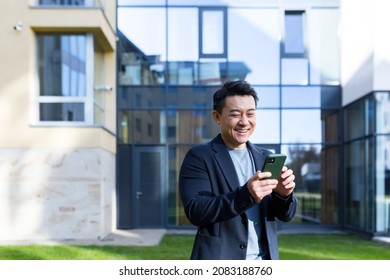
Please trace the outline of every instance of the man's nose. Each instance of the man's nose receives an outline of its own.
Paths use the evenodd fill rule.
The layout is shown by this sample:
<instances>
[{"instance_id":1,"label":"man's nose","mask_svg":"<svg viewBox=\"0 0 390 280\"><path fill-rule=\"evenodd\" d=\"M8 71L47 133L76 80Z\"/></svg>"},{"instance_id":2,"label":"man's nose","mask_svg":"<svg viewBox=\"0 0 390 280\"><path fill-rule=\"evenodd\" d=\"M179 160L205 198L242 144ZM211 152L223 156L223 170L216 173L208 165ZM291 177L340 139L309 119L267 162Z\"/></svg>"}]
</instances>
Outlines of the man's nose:
<instances>
[{"instance_id":1,"label":"man's nose","mask_svg":"<svg viewBox=\"0 0 390 280\"><path fill-rule=\"evenodd\" d=\"M239 123L243 125L245 125L249 123L249 118L246 116L244 115L240 117Z\"/></svg>"}]
</instances>

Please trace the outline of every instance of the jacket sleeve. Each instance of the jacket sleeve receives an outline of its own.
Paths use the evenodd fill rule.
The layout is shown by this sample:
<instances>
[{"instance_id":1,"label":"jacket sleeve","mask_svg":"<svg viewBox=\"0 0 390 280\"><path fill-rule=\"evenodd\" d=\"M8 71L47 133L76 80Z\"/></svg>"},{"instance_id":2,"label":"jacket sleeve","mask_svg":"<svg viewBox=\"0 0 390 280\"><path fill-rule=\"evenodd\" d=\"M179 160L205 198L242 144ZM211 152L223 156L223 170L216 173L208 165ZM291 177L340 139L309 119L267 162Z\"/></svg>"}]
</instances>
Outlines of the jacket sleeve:
<instances>
[{"instance_id":1,"label":"jacket sleeve","mask_svg":"<svg viewBox=\"0 0 390 280\"><path fill-rule=\"evenodd\" d=\"M210 224L230 219L241 214L255 203L250 194L245 184L243 187L238 186L232 192L228 189L227 184L221 170L211 158L207 158L211 155L203 150L190 149L184 159L180 170L179 183L180 193L184 208L185 213L190 222L197 226L206 226Z\"/></svg>"},{"instance_id":2,"label":"jacket sleeve","mask_svg":"<svg viewBox=\"0 0 390 280\"><path fill-rule=\"evenodd\" d=\"M272 214L280 220L280 221L287 222L291 221L295 215L298 208L298 201L294 193L291 193L288 197L284 198L281 197L275 193L271 193L271 200L269 204L271 208Z\"/></svg>"}]
</instances>

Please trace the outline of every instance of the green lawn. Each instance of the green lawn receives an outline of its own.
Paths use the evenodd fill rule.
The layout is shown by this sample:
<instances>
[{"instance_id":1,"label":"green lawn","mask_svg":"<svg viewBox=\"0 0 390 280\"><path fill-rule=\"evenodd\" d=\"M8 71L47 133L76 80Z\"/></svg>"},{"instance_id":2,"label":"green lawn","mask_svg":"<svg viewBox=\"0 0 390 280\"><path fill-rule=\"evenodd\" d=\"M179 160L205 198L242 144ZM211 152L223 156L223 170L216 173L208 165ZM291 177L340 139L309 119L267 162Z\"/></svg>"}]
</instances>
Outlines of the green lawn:
<instances>
[{"instance_id":1,"label":"green lawn","mask_svg":"<svg viewBox=\"0 0 390 280\"><path fill-rule=\"evenodd\" d=\"M323 234L319 235L307 234L303 234L299 235L279 235L279 246L280 258L287 260L390 260L390 244L385 244L352 235L336 234Z\"/></svg>"},{"instance_id":2,"label":"green lawn","mask_svg":"<svg viewBox=\"0 0 390 280\"><path fill-rule=\"evenodd\" d=\"M3 260L159 260L184 260L189 259L191 249L194 235L187 235L170 234L165 235L160 245L143 247L135 246L71 246L67 245L51 246L0 246L0 259ZM372 241L351 235L343 234L295 234L289 235L281 234L279 237L279 249L281 259L286 260L390 260L390 244L385 244Z\"/></svg>"}]
</instances>

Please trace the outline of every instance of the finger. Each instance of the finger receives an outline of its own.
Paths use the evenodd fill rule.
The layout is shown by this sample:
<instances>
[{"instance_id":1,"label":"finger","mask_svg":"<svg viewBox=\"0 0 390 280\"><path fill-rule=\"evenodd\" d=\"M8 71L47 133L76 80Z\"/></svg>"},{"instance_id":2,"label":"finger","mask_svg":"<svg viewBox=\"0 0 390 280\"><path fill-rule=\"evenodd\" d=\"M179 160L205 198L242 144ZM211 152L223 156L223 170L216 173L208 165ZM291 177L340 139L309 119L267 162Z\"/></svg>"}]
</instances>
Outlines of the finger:
<instances>
[{"instance_id":1,"label":"finger","mask_svg":"<svg viewBox=\"0 0 390 280\"><path fill-rule=\"evenodd\" d=\"M282 172L280 176L282 179L285 179L289 177L290 176L292 176L293 172L290 168L289 170L286 166L286 169L283 171Z\"/></svg>"},{"instance_id":2,"label":"finger","mask_svg":"<svg viewBox=\"0 0 390 280\"><path fill-rule=\"evenodd\" d=\"M267 186L256 188L253 191L254 195L253 196L257 202L261 200L266 196L272 193L273 189L273 186L272 188L270 184L269 186Z\"/></svg>"},{"instance_id":3,"label":"finger","mask_svg":"<svg viewBox=\"0 0 390 280\"><path fill-rule=\"evenodd\" d=\"M288 188L294 188L295 186L295 180L294 182L295 176L293 175L291 176L287 179L282 182L283 187L287 189Z\"/></svg>"},{"instance_id":4,"label":"finger","mask_svg":"<svg viewBox=\"0 0 390 280\"><path fill-rule=\"evenodd\" d=\"M260 180L271 177L272 175L272 173L267 171L268 172L264 172L258 171L256 173L258 181L259 180Z\"/></svg>"},{"instance_id":5,"label":"finger","mask_svg":"<svg viewBox=\"0 0 390 280\"><path fill-rule=\"evenodd\" d=\"M282 182L283 186L284 185L290 184L289 183L294 181L295 179L295 175L291 174L291 175L285 178Z\"/></svg>"},{"instance_id":6,"label":"finger","mask_svg":"<svg viewBox=\"0 0 390 280\"><path fill-rule=\"evenodd\" d=\"M285 189L294 189L296 184L295 184L294 180L293 182L291 182L286 185L285 184Z\"/></svg>"}]
</instances>

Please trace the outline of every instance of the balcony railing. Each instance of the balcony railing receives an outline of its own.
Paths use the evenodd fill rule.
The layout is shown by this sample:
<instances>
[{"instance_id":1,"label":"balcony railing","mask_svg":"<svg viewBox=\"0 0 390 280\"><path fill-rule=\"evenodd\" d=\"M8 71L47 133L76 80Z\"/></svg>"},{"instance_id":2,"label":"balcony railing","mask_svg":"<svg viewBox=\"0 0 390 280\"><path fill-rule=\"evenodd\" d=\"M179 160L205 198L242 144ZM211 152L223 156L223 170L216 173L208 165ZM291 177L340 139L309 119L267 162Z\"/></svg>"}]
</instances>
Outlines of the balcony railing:
<instances>
[{"instance_id":1,"label":"balcony railing","mask_svg":"<svg viewBox=\"0 0 390 280\"><path fill-rule=\"evenodd\" d=\"M52 6L77 7L84 7L103 7L102 0L37 0L38 6Z\"/></svg>"}]
</instances>

